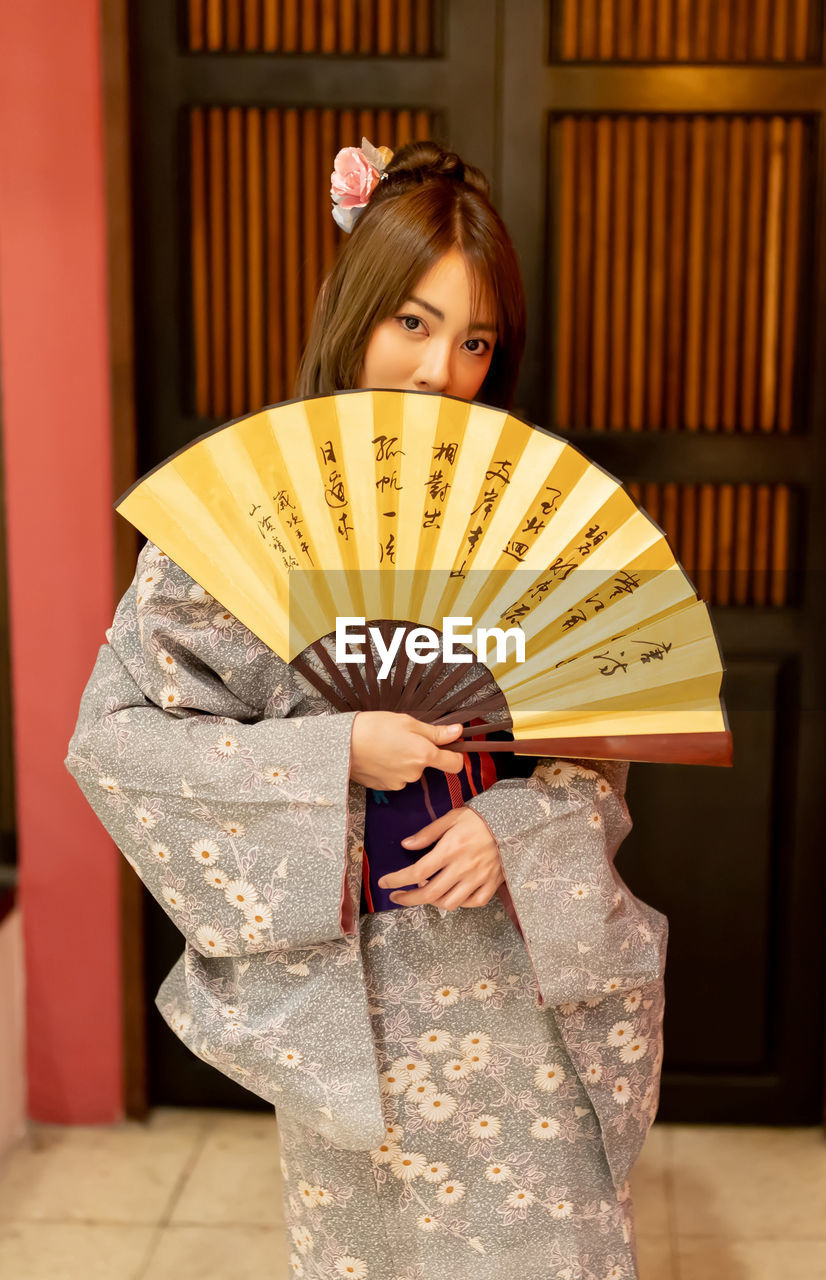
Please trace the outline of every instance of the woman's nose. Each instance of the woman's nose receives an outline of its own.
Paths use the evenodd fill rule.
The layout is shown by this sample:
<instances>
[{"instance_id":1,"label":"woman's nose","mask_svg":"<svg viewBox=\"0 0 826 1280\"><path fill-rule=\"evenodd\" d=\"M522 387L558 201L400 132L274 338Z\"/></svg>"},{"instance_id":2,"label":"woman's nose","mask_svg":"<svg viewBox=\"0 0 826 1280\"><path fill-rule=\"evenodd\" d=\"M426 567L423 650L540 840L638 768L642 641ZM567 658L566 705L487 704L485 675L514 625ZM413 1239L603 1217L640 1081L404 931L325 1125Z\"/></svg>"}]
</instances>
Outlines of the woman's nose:
<instances>
[{"instance_id":1,"label":"woman's nose","mask_svg":"<svg viewBox=\"0 0 826 1280\"><path fill-rule=\"evenodd\" d=\"M423 353L422 359L416 373L415 382L418 389L443 392L449 383L450 377L450 351L447 344L429 343L427 351Z\"/></svg>"}]
</instances>

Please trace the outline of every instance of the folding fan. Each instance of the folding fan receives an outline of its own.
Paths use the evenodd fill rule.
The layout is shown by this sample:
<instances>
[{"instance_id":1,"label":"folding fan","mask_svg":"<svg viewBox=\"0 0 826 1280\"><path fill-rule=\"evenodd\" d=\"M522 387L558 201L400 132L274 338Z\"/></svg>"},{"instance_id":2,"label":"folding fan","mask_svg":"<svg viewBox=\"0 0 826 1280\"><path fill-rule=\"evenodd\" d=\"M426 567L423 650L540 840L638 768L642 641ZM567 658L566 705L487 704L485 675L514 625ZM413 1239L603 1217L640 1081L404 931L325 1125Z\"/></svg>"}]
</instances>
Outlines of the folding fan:
<instances>
[{"instance_id":1,"label":"folding fan","mask_svg":"<svg viewBox=\"0 0 826 1280\"><path fill-rule=\"evenodd\" d=\"M730 765L733 747L720 692L723 667L711 619L658 525L632 499L618 481L564 439L499 409L432 393L358 389L279 404L210 430L147 473L114 504L116 509L339 709L396 709L437 724L474 717L457 749L514 751L531 754ZM369 636L379 651L400 644L392 678L385 678ZM489 674L462 686L474 645ZM509 727L514 741L475 741L482 733ZM461 646L434 651L434 640L458 633ZM483 628L502 644L479 654ZM494 677L496 697L473 698Z\"/></svg>"}]
</instances>

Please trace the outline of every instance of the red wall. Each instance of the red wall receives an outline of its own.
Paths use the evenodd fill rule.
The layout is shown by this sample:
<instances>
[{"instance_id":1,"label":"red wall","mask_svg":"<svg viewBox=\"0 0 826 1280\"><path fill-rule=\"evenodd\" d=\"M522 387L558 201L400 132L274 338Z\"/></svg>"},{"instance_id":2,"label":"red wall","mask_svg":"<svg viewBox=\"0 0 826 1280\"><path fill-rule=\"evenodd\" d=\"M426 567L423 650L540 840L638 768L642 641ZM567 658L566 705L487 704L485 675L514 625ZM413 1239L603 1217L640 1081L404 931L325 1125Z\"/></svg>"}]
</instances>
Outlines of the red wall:
<instances>
[{"instance_id":1,"label":"red wall","mask_svg":"<svg viewBox=\"0 0 826 1280\"><path fill-rule=\"evenodd\" d=\"M118 854L63 765L81 694L114 609L106 291L99 0L0 0L0 367L10 603L17 821L27 992L28 1113L34 1120L90 1123L115 1121L122 1115L118 885Z\"/></svg>"}]
</instances>

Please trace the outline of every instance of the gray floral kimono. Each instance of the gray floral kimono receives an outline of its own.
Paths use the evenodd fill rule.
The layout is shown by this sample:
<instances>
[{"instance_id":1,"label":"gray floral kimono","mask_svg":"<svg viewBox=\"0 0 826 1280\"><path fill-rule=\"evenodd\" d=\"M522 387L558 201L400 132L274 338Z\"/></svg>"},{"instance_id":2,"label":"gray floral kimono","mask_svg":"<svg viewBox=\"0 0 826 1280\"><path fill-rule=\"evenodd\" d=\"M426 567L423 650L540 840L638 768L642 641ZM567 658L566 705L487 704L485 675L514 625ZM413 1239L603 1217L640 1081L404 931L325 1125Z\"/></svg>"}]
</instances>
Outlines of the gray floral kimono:
<instances>
[{"instance_id":1,"label":"gray floral kimono","mask_svg":"<svg viewBox=\"0 0 826 1280\"><path fill-rule=\"evenodd\" d=\"M341 713L149 541L94 663L65 763L119 849L185 937L185 951L160 988L156 1002L166 1022L193 1052L277 1108L291 1275L362 1280L547 1280L605 1280L638 1275L628 1177L656 1113L660 1086L667 918L632 894L614 867L615 853L632 825L624 799L627 763L540 759L532 776L502 778L467 802L487 823L499 846L507 882L486 906L448 911L429 905L360 912L366 789L348 778L353 713ZM466 683L484 670L472 663Z\"/></svg>"}]
</instances>

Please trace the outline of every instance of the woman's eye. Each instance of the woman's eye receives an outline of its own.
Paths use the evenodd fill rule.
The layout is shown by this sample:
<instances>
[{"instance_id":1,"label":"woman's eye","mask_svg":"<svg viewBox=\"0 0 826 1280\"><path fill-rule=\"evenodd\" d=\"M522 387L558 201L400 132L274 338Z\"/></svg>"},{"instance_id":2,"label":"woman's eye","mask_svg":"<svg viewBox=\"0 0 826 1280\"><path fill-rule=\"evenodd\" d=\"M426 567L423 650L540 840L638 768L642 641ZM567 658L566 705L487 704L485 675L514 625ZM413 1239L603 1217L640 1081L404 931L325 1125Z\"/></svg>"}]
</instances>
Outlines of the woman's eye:
<instances>
[{"instance_id":1,"label":"woman's eye","mask_svg":"<svg viewBox=\"0 0 826 1280\"><path fill-rule=\"evenodd\" d=\"M420 318L411 314L396 317L401 323L407 332L413 333L418 332L418 329L408 326L406 322L409 321L413 321L414 325L423 324Z\"/></svg>"},{"instance_id":2,"label":"woman's eye","mask_svg":"<svg viewBox=\"0 0 826 1280\"><path fill-rule=\"evenodd\" d=\"M485 339L474 338L466 340L471 343L481 344L481 346L477 345L478 346L469 353L482 355L486 354L489 349L489 345Z\"/></svg>"}]
</instances>

